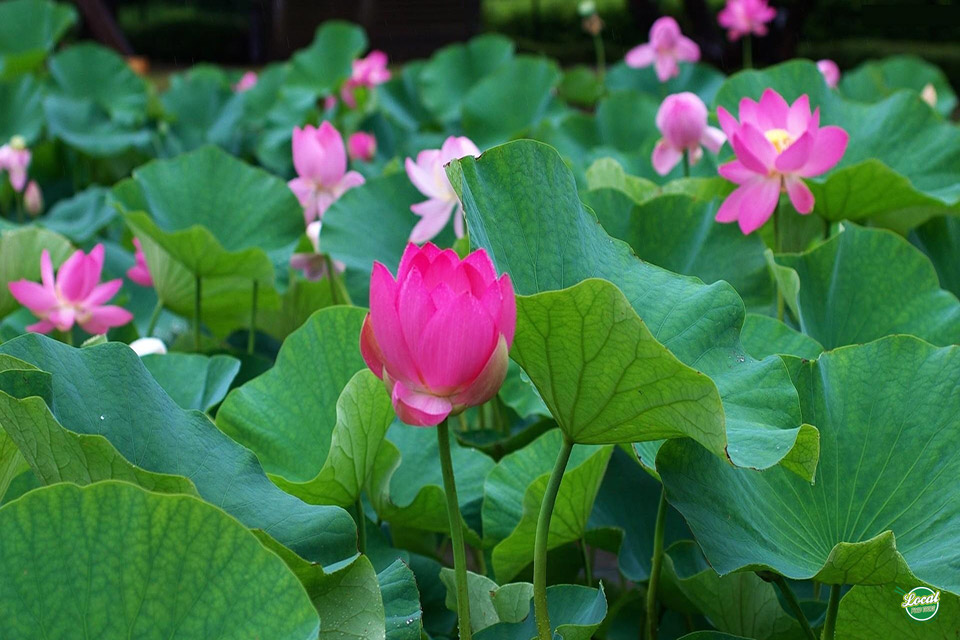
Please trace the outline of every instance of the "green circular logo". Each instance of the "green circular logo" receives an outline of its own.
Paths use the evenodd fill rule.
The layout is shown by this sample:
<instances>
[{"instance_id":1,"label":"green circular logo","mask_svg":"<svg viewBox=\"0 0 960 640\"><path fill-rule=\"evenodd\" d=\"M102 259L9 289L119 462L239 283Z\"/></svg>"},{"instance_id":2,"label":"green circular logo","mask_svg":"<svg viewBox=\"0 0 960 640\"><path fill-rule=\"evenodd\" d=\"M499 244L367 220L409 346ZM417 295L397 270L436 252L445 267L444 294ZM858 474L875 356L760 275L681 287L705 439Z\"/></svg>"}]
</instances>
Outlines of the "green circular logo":
<instances>
[{"instance_id":1,"label":"green circular logo","mask_svg":"<svg viewBox=\"0 0 960 640\"><path fill-rule=\"evenodd\" d=\"M939 609L940 591L934 591L926 587L921 586L913 589L904 596L901 606L912 619L919 621L925 621L929 620L935 616Z\"/></svg>"}]
</instances>

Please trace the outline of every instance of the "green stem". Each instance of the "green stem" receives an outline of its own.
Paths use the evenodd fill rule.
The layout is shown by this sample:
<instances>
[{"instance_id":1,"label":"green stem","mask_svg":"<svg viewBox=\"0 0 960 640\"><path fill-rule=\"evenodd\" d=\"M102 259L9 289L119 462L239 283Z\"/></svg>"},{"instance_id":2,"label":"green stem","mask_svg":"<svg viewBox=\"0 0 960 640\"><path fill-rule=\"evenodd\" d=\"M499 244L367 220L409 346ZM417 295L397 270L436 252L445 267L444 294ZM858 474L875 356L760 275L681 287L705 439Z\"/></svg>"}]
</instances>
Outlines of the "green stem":
<instances>
[{"instance_id":1,"label":"green stem","mask_svg":"<svg viewBox=\"0 0 960 640\"><path fill-rule=\"evenodd\" d=\"M467 432L469 429L465 416L465 412L461 412L458 417L459 418L460 432Z\"/></svg>"},{"instance_id":2,"label":"green stem","mask_svg":"<svg viewBox=\"0 0 960 640\"><path fill-rule=\"evenodd\" d=\"M438 443L441 467L453 548L455 577L457 590L458 627L460 640L471 640L472 636L470 616L466 560L461 518L450 451L449 428L449 419L446 419L437 426Z\"/></svg>"},{"instance_id":3,"label":"green stem","mask_svg":"<svg viewBox=\"0 0 960 640\"><path fill-rule=\"evenodd\" d=\"M587 545L585 539L580 538L579 545L581 549L586 583L587 587L592 587L593 583L592 566L590 555L590 550Z\"/></svg>"},{"instance_id":4,"label":"green stem","mask_svg":"<svg viewBox=\"0 0 960 640\"><path fill-rule=\"evenodd\" d=\"M690 165L689 152L684 150L683 155L683 173L685 178L690 178Z\"/></svg>"},{"instance_id":5,"label":"green stem","mask_svg":"<svg viewBox=\"0 0 960 640\"><path fill-rule=\"evenodd\" d=\"M782 252L782 244L780 230L780 218L781 208L778 201L773 217L774 251L776 256ZM784 318L784 299L782 290L778 281L776 284L777 292L777 317L779 321L783 322Z\"/></svg>"},{"instance_id":6,"label":"green stem","mask_svg":"<svg viewBox=\"0 0 960 640\"><path fill-rule=\"evenodd\" d=\"M840 589L841 585L835 584L831 586L824 625L822 631L821 640L835 640L835 629L840 597Z\"/></svg>"},{"instance_id":7,"label":"green stem","mask_svg":"<svg viewBox=\"0 0 960 640\"><path fill-rule=\"evenodd\" d=\"M161 312L163 308L163 304L162 300L158 296L158 300L152 313L149 322L147 332L148 337L153 335L157 323Z\"/></svg>"},{"instance_id":8,"label":"green stem","mask_svg":"<svg viewBox=\"0 0 960 640\"><path fill-rule=\"evenodd\" d=\"M323 258L327 272L327 277L330 289L331 300L333 305L337 305L341 303L339 294L337 289L336 278L333 262L329 255L325 254Z\"/></svg>"},{"instance_id":9,"label":"green stem","mask_svg":"<svg viewBox=\"0 0 960 640\"><path fill-rule=\"evenodd\" d=\"M812 591L813 599L820 601L820 596L822 583L818 581L814 580L812 586Z\"/></svg>"},{"instance_id":10,"label":"green stem","mask_svg":"<svg viewBox=\"0 0 960 640\"><path fill-rule=\"evenodd\" d=\"M656 597L662 564L667 503L665 495L665 489L662 489L655 524L651 572L649 578L646 599L646 614L647 640L656 640L659 620Z\"/></svg>"},{"instance_id":11,"label":"green stem","mask_svg":"<svg viewBox=\"0 0 960 640\"><path fill-rule=\"evenodd\" d=\"M752 48L752 38L748 35L743 38L743 69L753 69Z\"/></svg>"},{"instance_id":12,"label":"green stem","mask_svg":"<svg viewBox=\"0 0 960 640\"><path fill-rule=\"evenodd\" d=\"M547 577L546 572L547 550L550 521L559 489L574 443L564 436L560 450L542 500L536 531L534 558L534 607L539 640L552 640L551 628L547 603L546 586Z\"/></svg>"},{"instance_id":13,"label":"green stem","mask_svg":"<svg viewBox=\"0 0 960 640\"><path fill-rule=\"evenodd\" d=\"M255 351L256 337L256 320L258 297L258 281L254 279L252 289L252 303L248 337L247 352L249 355L253 355Z\"/></svg>"},{"instance_id":14,"label":"green stem","mask_svg":"<svg viewBox=\"0 0 960 640\"><path fill-rule=\"evenodd\" d=\"M14 195L17 219L18 223L23 224L25 221L24 214L23 199L20 193L15 192Z\"/></svg>"},{"instance_id":15,"label":"green stem","mask_svg":"<svg viewBox=\"0 0 960 640\"><path fill-rule=\"evenodd\" d=\"M196 276L195 281L195 294L194 317L194 342L195 352L199 353L201 350L201 296L202 292L201 285L201 280L200 276Z\"/></svg>"},{"instance_id":16,"label":"green stem","mask_svg":"<svg viewBox=\"0 0 960 640\"><path fill-rule=\"evenodd\" d=\"M810 640L816 640L816 636L807 619L793 591L782 575L774 574L771 581L777 586L793 612L798 621L805 636Z\"/></svg>"},{"instance_id":17,"label":"green stem","mask_svg":"<svg viewBox=\"0 0 960 640\"><path fill-rule=\"evenodd\" d=\"M598 79L601 86L604 82L605 76L605 46L602 38L599 34L594 36L593 36L596 58Z\"/></svg>"},{"instance_id":18,"label":"green stem","mask_svg":"<svg viewBox=\"0 0 960 640\"><path fill-rule=\"evenodd\" d=\"M358 533L358 549L361 554L365 553L366 545L366 527L364 510L361 497L358 496L355 504L356 512L356 521Z\"/></svg>"}]
</instances>

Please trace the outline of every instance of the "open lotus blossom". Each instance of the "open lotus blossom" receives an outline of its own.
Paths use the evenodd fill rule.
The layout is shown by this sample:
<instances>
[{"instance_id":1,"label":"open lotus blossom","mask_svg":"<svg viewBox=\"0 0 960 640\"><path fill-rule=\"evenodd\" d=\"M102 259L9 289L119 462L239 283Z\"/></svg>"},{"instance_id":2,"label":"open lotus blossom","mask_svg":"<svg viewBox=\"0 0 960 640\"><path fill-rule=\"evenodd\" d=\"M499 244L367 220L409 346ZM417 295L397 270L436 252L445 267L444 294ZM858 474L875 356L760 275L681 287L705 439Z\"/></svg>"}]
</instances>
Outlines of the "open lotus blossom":
<instances>
[{"instance_id":1,"label":"open lotus blossom","mask_svg":"<svg viewBox=\"0 0 960 640\"><path fill-rule=\"evenodd\" d=\"M296 253L291 256L290 263L292 268L301 271L305 278L312 281L319 280L327 275L327 257L320 252L319 243L322 224L318 219L307 226L306 234L313 247L313 252L306 253ZM335 270L340 273L346 270L345 264L334 259L332 263Z\"/></svg>"},{"instance_id":2,"label":"open lotus blossom","mask_svg":"<svg viewBox=\"0 0 960 640\"><path fill-rule=\"evenodd\" d=\"M652 156L652 166L661 175L666 175L681 161L684 152L687 152L690 164L695 165L702 156L701 144L716 154L727 138L719 129L707 125L708 110L700 98L693 93L684 92L668 96L659 107L656 117L656 124L663 137L656 143Z\"/></svg>"},{"instance_id":3,"label":"open lotus blossom","mask_svg":"<svg viewBox=\"0 0 960 640\"><path fill-rule=\"evenodd\" d=\"M839 82L841 73L837 63L829 59L822 59L817 62L818 71L820 71L828 87L835 88Z\"/></svg>"},{"instance_id":4,"label":"open lotus blossom","mask_svg":"<svg viewBox=\"0 0 960 640\"><path fill-rule=\"evenodd\" d=\"M26 280L21 280L9 283L8 287L14 298L41 320L26 327L28 331L48 333L54 329L67 332L76 323L90 334L103 334L110 328L126 324L134 318L130 312L120 307L103 304L114 296L122 285L122 278L99 284L104 261L104 245L98 244L87 255L81 249L71 255L60 267L55 277L49 250L43 250L41 258L41 276L42 284Z\"/></svg>"},{"instance_id":5,"label":"open lotus blossom","mask_svg":"<svg viewBox=\"0 0 960 640\"><path fill-rule=\"evenodd\" d=\"M304 210L305 223L309 224L322 216L329 206L348 190L365 182L363 176L355 171L347 171L347 155L342 137L335 127L325 120L318 128L308 124L302 129L294 128L292 144L294 165L298 176L288 183Z\"/></svg>"},{"instance_id":6,"label":"open lotus blossom","mask_svg":"<svg viewBox=\"0 0 960 640\"><path fill-rule=\"evenodd\" d=\"M350 158L356 161L368 162L372 160L376 152L377 145L376 139L372 134L362 131L358 131L351 135L348 140L347 147Z\"/></svg>"},{"instance_id":7,"label":"open lotus blossom","mask_svg":"<svg viewBox=\"0 0 960 640\"><path fill-rule=\"evenodd\" d=\"M235 92L244 92L254 87L258 80L258 75L252 71L247 71L242 75L240 79L233 87Z\"/></svg>"},{"instance_id":8,"label":"open lotus blossom","mask_svg":"<svg viewBox=\"0 0 960 640\"><path fill-rule=\"evenodd\" d=\"M776 16L776 10L768 5L767 0L727 0L725 7L718 14L718 23L727 30L728 40L734 41L748 35L765 36L767 32L767 23L771 22Z\"/></svg>"},{"instance_id":9,"label":"open lotus blossom","mask_svg":"<svg viewBox=\"0 0 960 640\"><path fill-rule=\"evenodd\" d=\"M27 170L33 157L30 151L26 146L26 141L20 136L14 136L9 143L0 147L0 171L7 171L10 182L15 191L22 192L27 184Z\"/></svg>"},{"instance_id":10,"label":"open lotus blossom","mask_svg":"<svg viewBox=\"0 0 960 640\"><path fill-rule=\"evenodd\" d=\"M356 101L354 93L355 89L359 87L372 88L389 80L391 75L387 67L388 59L385 53L378 50L373 50L365 57L353 61L351 77L345 82L341 90L341 96L345 104L351 108L356 108Z\"/></svg>"},{"instance_id":11,"label":"open lotus blossom","mask_svg":"<svg viewBox=\"0 0 960 640\"><path fill-rule=\"evenodd\" d=\"M395 280L385 266L375 261L370 288L370 311L363 324L359 347L369 368L384 381L398 416L408 425L433 426L469 407L484 403L496 394L504 379L516 323L516 303L512 283L507 273L498 278L493 263L482 248L461 260L453 249L441 250L430 242L421 247L410 243L404 253Z\"/></svg>"},{"instance_id":12,"label":"open lotus blossom","mask_svg":"<svg viewBox=\"0 0 960 640\"><path fill-rule=\"evenodd\" d=\"M811 113L808 95L803 95L790 106L777 91L767 88L758 102L743 97L739 105L739 122L722 107L718 108L719 121L738 159L719 166L719 174L740 186L722 204L716 216L718 222L738 221L743 234L747 234L762 226L775 210L782 190L786 191L794 207L801 214L811 213L814 206L814 196L803 180L826 172L838 163L845 151L848 141L848 132L837 126L819 127L819 107Z\"/></svg>"},{"instance_id":13,"label":"open lotus blossom","mask_svg":"<svg viewBox=\"0 0 960 640\"><path fill-rule=\"evenodd\" d=\"M656 20L649 31L649 43L642 44L628 51L625 57L625 62L629 67L640 68L653 65L658 78L662 83L679 74L678 61L695 62L700 59L700 50L697 44L690 39L682 35L679 25L673 17L665 16Z\"/></svg>"},{"instance_id":14,"label":"open lotus blossom","mask_svg":"<svg viewBox=\"0 0 960 640\"><path fill-rule=\"evenodd\" d=\"M41 190L35 180L30 180L27 185L24 192L24 206L29 214L35 216L40 214L43 210L44 203Z\"/></svg>"},{"instance_id":15,"label":"open lotus blossom","mask_svg":"<svg viewBox=\"0 0 960 640\"><path fill-rule=\"evenodd\" d=\"M452 136L447 138L440 149L423 150L419 153L415 162L410 158L406 158L405 167L409 178L422 194L428 197L426 201L412 205L411 210L422 218L411 231L410 242L421 243L427 241L439 234L449 221L452 213L454 217L454 230L457 237L464 237L464 226L462 205L446 174L444 166L451 161L471 155L475 157L480 156L480 151L469 138Z\"/></svg>"},{"instance_id":16,"label":"open lotus blossom","mask_svg":"<svg viewBox=\"0 0 960 640\"><path fill-rule=\"evenodd\" d=\"M129 346L138 356L142 357L148 355L163 355L168 353L167 348L163 341L154 337L144 337L131 342Z\"/></svg>"},{"instance_id":17,"label":"open lotus blossom","mask_svg":"<svg viewBox=\"0 0 960 640\"><path fill-rule=\"evenodd\" d=\"M152 287L154 283L143 253L141 242L138 238L133 238L133 243L135 247L135 265L129 268L126 273L127 277L136 284L146 287Z\"/></svg>"}]
</instances>

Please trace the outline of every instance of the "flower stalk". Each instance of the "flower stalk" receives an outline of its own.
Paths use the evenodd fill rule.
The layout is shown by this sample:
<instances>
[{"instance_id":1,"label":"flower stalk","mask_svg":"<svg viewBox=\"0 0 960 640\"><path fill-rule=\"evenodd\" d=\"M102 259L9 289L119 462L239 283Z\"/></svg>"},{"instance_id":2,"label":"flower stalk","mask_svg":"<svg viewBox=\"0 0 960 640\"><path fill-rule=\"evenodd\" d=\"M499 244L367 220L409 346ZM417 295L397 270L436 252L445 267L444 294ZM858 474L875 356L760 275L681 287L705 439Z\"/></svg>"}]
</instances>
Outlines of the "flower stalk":
<instances>
[{"instance_id":1,"label":"flower stalk","mask_svg":"<svg viewBox=\"0 0 960 640\"><path fill-rule=\"evenodd\" d=\"M460 640L471 640L472 636L470 616L465 548L462 527L462 521L459 506L450 450L449 429L449 419L445 419L437 425L437 432L443 482L446 499L453 551L455 578L457 593L457 608L459 636Z\"/></svg>"},{"instance_id":2,"label":"flower stalk","mask_svg":"<svg viewBox=\"0 0 960 640\"><path fill-rule=\"evenodd\" d=\"M543 497L537 525L534 556L534 608L539 640L552 640L552 634L548 609L546 589L547 577L546 573L547 551L550 522L559 489L574 443L564 435L558 456Z\"/></svg>"},{"instance_id":3,"label":"flower stalk","mask_svg":"<svg viewBox=\"0 0 960 640\"><path fill-rule=\"evenodd\" d=\"M667 504L665 494L665 489L662 488L659 502L655 525L651 571L649 578L646 599L646 614L645 623L647 632L645 636L648 640L656 640L659 620L657 600L657 591L661 572L663 555L665 529L666 511Z\"/></svg>"}]
</instances>

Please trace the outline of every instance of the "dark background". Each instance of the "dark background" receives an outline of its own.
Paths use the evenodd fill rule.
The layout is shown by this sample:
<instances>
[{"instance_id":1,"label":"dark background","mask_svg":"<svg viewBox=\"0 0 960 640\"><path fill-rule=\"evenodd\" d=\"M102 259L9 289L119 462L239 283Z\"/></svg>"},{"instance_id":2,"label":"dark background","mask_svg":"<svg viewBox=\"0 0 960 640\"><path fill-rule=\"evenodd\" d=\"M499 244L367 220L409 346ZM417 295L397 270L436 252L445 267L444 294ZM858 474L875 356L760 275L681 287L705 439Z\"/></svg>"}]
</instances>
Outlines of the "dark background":
<instances>
[{"instance_id":1,"label":"dark background","mask_svg":"<svg viewBox=\"0 0 960 640\"><path fill-rule=\"evenodd\" d=\"M127 53L135 53L162 65L184 66L203 61L240 66L254 66L285 58L310 42L317 25L328 18L348 19L366 27L372 47L386 50L392 62L426 57L441 46L486 31L496 31L515 38L523 51L548 54L566 64L593 61L593 44L581 28L575 0L117 0L75 0L85 20L85 36L92 36ZM772 0L779 13L768 36L755 43L755 56L761 63L772 63L796 56L834 59L845 69L865 60L899 53L915 53L944 68L956 87L960 78L960 3L943 0ZM610 61L617 61L630 46L646 41L650 24L662 14L677 16L684 30L702 45L704 59L729 71L739 66L739 44L730 45L715 20L724 0L595 0L606 27L603 34ZM120 29L111 33L98 11L105 8Z\"/></svg>"}]
</instances>

